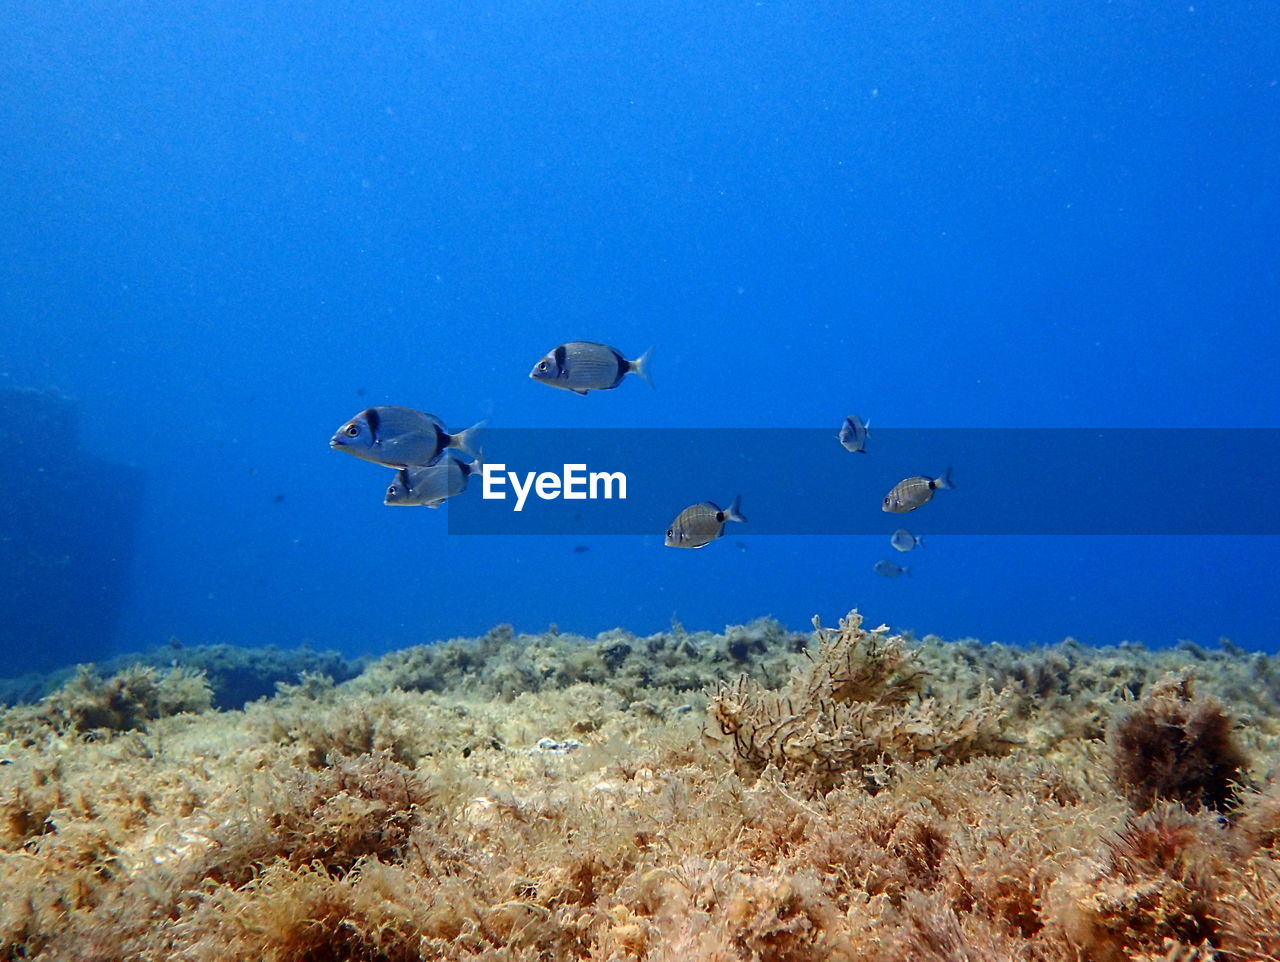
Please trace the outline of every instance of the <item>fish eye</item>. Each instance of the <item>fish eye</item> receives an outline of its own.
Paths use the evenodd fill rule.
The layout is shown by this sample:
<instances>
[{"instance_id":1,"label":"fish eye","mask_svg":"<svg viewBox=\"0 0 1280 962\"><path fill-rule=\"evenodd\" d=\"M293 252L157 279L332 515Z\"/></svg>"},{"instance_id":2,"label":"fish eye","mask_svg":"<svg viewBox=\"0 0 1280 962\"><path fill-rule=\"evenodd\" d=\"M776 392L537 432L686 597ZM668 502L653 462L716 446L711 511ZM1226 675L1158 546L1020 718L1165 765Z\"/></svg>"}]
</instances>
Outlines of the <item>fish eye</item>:
<instances>
[{"instance_id":1,"label":"fish eye","mask_svg":"<svg viewBox=\"0 0 1280 962\"><path fill-rule=\"evenodd\" d=\"M389 487L387 493L387 497L395 497L398 493L398 488L394 484Z\"/></svg>"},{"instance_id":2,"label":"fish eye","mask_svg":"<svg viewBox=\"0 0 1280 962\"><path fill-rule=\"evenodd\" d=\"M359 435L359 428L354 424L349 424L345 430L346 435L353 438Z\"/></svg>"},{"instance_id":3,"label":"fish eye","mask_svg":"<svg viewBox=\"0 0 1280 962\"><path fill-rule=\"evenodd\" d=\"M669 528L666 533L666 537L669 539L674 537L674 528Z\"/></svg>"},{"instance_id":4,"label":"fish eye","mask_svg":"<svg viewBox=\"0 0 1280 962\"><path fill-rule=\"evenodd\" d=\"M540 361L537 367L538 371L546 371L548 368L548 364L545 359Z\"/></svg>"}]
</instances>

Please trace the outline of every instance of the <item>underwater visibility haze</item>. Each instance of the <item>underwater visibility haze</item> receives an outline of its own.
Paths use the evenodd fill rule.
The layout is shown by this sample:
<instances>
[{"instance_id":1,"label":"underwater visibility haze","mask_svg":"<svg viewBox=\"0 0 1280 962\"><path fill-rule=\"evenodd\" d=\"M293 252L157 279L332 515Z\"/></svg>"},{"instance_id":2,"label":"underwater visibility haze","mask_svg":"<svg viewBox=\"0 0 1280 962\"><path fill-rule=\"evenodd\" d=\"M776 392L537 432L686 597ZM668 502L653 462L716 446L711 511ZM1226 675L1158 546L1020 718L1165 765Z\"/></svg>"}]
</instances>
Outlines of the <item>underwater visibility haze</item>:
<instances>
[{"instance_id":1,"label":"underwater visibility haze","mask_svg":"<svg viewBox=\"0 0 1280 962\"><path fill-rule=\"evenodd\" d=\"M11 617L0 656L6 675L90 660L165 642L299 645L372 653L511 624L521 631L713 629L771 614L790 627L858 609L898 630L1011 642L1231 640L1246 648L1276 650L1280 522L1275 504L1280 210L1280 10L1270 3L773 3L115 4L14 5L0 15L1 390L5 399L4 551ZM382 502L395 472L330 451L327 441L352 416L379 405L430 411L453 433L484 420L479 444L492 459L503 431L543 431L542 462L509 469L560 471L556 432L616 433L620 464L639 430L736 429L703 465L647 447L642 458L671 489L647 535L599 524L586 533L451 533L450 508L394 510ZM1227 429L1259 429L1258 460L1190 492L1166 531L1092 529L1088 505L1064 507L1055 485L989 439L986 430L1163 429L1162 458L1104 483L1099 507L1142 506L1202 468L1207 435ZM806 512L875 510L894 481L950 470L956 485L909 515L884 514L883 528L786 533L787 478ZM582 396L538 382L529 371L560 344L604 343L648 370ZM666 548L663 530L687 506L739 497L745 517L696 552ZM940 530L994 483L1035 504L1025 528ZM954 429L959 458L922 457L896 478L875 461L897 429ZM734 474L735 459L772 466L776 488L766 499ZM871 423L865 453L844 450L835 435L851 413ZM829 450L778 439L791 429L830 433ZM1260 521L1257 533L1220 527L1223 506ZM907 555L889 543L901 527L924 540Z\"/></svg>"},{"instance_id":2,"label":"underwater visibility haze","mask_svg":"<svg viewBox=\"0 0 1280 962\"><path fill-rule=\"evenodd\" d=\"M1273 962L1280 959L1280 8L1274 0L803 0L345 3L40 0L0 8L0 961L165 962Z\"/></svg>"}]
</instances>

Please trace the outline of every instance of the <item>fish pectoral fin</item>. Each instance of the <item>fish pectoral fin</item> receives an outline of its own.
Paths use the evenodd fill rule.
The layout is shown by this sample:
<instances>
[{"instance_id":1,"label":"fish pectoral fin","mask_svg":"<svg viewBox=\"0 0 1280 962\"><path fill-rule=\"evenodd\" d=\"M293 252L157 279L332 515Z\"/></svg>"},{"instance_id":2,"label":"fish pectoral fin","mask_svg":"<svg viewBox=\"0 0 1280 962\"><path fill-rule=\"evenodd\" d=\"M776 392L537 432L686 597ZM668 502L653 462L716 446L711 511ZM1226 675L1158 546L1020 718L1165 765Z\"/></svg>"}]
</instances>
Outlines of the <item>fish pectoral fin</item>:
<instances>
[{"instance_id":1,"label":"fish pectoral fin","mask_svg":"<svg viewBox=\"0 0 1280 962\"><path fill-rule=\"evenodd\" d=\"M585 396L588 394L588 390L584 389L575 389L571 388L570 390L574 393L581 396Z\"/></svg>"}]
</instances>

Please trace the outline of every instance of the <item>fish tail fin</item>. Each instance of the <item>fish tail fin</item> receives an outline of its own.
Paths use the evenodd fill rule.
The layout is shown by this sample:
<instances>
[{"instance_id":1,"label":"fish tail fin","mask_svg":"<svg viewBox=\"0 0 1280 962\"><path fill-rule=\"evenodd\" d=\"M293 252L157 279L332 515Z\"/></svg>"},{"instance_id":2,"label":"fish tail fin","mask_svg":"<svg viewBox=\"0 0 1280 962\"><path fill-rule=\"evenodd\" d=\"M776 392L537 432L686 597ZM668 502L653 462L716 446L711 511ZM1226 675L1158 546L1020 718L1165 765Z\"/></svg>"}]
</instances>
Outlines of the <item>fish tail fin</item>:
<instances>
[{"instance_id":1,"label":"fish tail fin","mask_svg":"<svg viewBox=\"0 0 1280 962\"><path fill-rule=\"evenodd\" d=\"M952 477L952 469L949 465L944 474L934 479L934 486L938 489L953 489L955 486Z\"/></svg>"},{"instance_id":2,"label":"fish tail fin","mask_svg":"<svg viewBox=\"0 0 1280 962\"><path fill-rule=\"evenodd\" d=\"M739 493L734 499L726 513L726 519L739 522L747 522L747 517L741 512L741 496Z\"/></svg>"},{"instance_id":3,"label":"fish tail fin","mask_svg":"<svg viewBox=\"0 0 1280 962\"><path fill-rule=\"evenodd\" d=\"M915 546L922 548L924 547L923 535L919 536L915 536Z\"/></svg>"},{"instance_id":4,"label":"fish tail fin","mask_svg":"<svg viewBox=\"0 0 1280 962\"><path fill-rule=\"evenodd\" d=\"M629 371L638 375L648 383L651 388L656 387L648 370L648 366L652 356L653 350L652 346L638 358L629 362Z\"/></svg>"},{"instance_id":5,"label":"fish tail fin","mask_svg":"<svg viewBox=\"0 0 1280 962\"><path fill-rule=\"evenodd\" d=\"M902 568L902 572L909 577L911 577L911 565L903 565Z\"/></svg>"},{"instance_id":6,"label":"fish tail fin","mask_svg":"<svg viewBox=\"0 0 1280 962\"><path fill-rule=\"evenodd\" d=\"M483 450L478 446L477 441L478 433L488 424L487 419L479 422L451 437L450 445L478 460L482 460Z\"/></svg>"}]
</instances>

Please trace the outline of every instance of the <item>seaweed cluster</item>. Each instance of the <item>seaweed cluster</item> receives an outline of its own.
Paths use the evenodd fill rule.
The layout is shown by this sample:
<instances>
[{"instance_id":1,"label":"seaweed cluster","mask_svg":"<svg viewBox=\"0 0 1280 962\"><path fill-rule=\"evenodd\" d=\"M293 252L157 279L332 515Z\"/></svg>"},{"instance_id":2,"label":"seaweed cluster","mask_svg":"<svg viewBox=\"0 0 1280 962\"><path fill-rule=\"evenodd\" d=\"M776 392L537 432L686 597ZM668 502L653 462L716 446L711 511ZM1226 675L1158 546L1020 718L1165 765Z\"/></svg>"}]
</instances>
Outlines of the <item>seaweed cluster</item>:
<instances>
[{"instance_id":1,"label":"seaweed cluster","mask_svg":"<svg viewBox=\"0 0 1280 962\"><path fill-rule=\"evenodd\" d=\"M722 683L710 703L710 713L721 734L732 740L732 757L739 773L758 775L770 767L811 793L828 791L858 773L869 788L881 783L891 774L888 767L930 759L944 765L1006 750L1013 743L1003 730L1004 711L996 694L986 687L968 702L923 691L925 673L901 636L886 637L886 626L870 632L861 629L862 617L855 612L841 620L839 631L825 631L815 622L817 650L809 664L797 672L784 689L776 691L743 676L732 683Z\"/></svg>"},{"instance_id":2,"label":"seaweed cluster","mask_svg":"<svg viewBox=\"0 0 1280 962\"><path fill-rule=\"evenodd\" d=\"M1117 783L1135 809L1144 812L1161 799L1174 800L1194 812L1204 806L1226 813L1233 807L1246 757L1236 741L1232 719L1218 698L1196 695L1192 677L1186 674L1165 678L1149 688L1134 708L1117 715L1107 735Z\"/></svg>"},{"instance_id":3,"label":"seaweed cluster","mask_svg":"<svg viewBox=\"0 0 1280 962\"><path fill-rule=\"evenodd\" d=\"M1273 657L1228 652L1147 652L1133 647L1094 652L1070 644L1026 651L867 632L855 612L835 630L798 636L768 622L711 635L518 636L509 631L388 655L345 683L314 672L241 710L214 710L198 673L83 675L42 702L0 715L0 960L279 960L813 960L1263 962L1280 958L1280 730Z\"/></svg>"},{"instance_id":4,"label":"seaweed cluster","mask_svg":"<svg viewBox=\"0 0 1280 962\"><path fill-rule=\"evenodd\" d=\"M46 728L59 732L118 732L144 729L151 721L180 713L208 711L212 706L212 691L203 672L177 667L162 670L146 665L133 665L105 679L90 665L81 665L66 684L30 708L12 710L6 715L4 728L12 735L23 729L34 731Z\"/></svg>"},{"instance_id":5,"label":"seaweed cluster","mask_svg":"<svg viewBox=\"0 0 1280 962\"><path fill-rule=\"evenodd\" d=\"M295 681L302 673L325 674L342 682L359 674L359 666L349 662L335 651L319 651L306 647L286 649L275 646L247 647L219 644L184 645L178 638L171 638L168 643L148 651L124 654L97 662L92 666L97 673L112 675L142 666L163 670L178 668L201 674L210 688L213 708L240 708L247 702L273 694L277 683ZM0 679L0 705L34 702L63 687L83 666L76 668Z\"/></svg>"}]
</instances>

